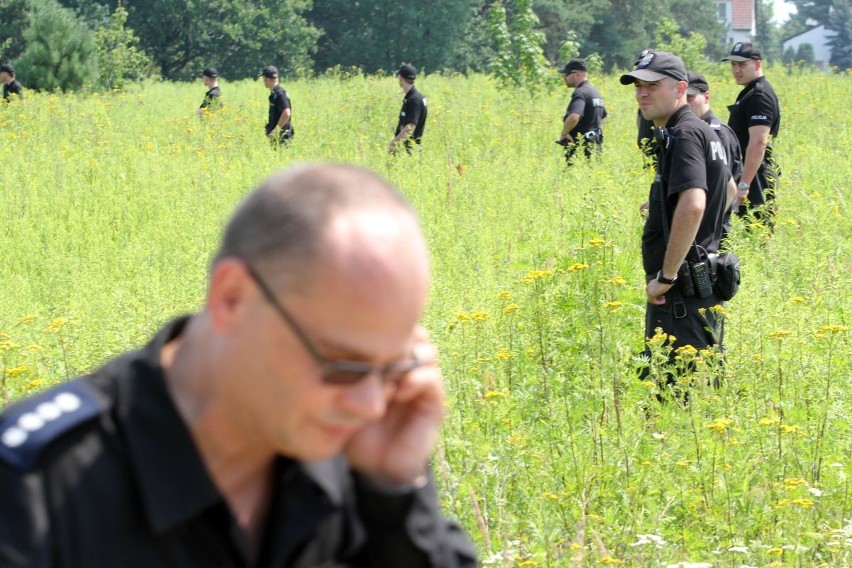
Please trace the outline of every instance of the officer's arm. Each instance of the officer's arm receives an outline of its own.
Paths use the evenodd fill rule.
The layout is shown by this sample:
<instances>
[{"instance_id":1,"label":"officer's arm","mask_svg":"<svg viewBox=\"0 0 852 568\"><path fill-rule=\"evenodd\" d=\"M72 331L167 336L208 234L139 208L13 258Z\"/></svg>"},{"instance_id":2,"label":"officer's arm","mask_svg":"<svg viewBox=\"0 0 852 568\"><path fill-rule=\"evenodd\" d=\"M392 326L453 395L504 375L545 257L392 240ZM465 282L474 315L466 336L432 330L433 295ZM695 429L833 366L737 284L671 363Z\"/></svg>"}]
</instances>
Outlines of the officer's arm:
<instances>
[{"instance_id":1,"label":"officer's arm","mask_svg":"<svg viewBox=\"0 0 852 568\"><path fill-rule=\"evenodd\" d=\"M573 141L569 135L570 131L574 129L577 125L581 117L578 113L570 113L565 119L563 124L563 128L559 139L567 139Z\"/></svg>"},{"instance_id":2,"label":"officer's arm","mask_svg":"<svg viewBox=\"0 0 852 568\"><path fill-rule=\"evenodd\" d=\"M400 131L395 137L392 142L395 144L403 141L409 137L414 131L417 125L413 123L407 123Z\"/></svg>"},{"instance_id":3,"label":"officer's arm","mask_svg":"<svg viewBox=\"0 0 852 568\"><path fill-rule=\"evenodd\" d=\"M734 201L737 197L737 184L732 176L728 181L726 187L726 203L725 208L726 210L731 207Z\"/></svg>"},{"instance_id":4,"label":"officer's arm","mask_svg":"<svg viewBox=\"0 0 852 568\"><path fill-rule=\"evenodd\" d=\"M662 271L664 277L674 279L690 248L696 237L706 206L706 191L701 188L692 188L679 192L678 201L674 211ZM663 284L654 279L650 281L646 288L646 295L651 303L663 303L661 296L667 292L671 285Z\"/></svg>"},{"instance_id":5,"label":"officer's arm","mask_svg":"<svg viewBox=\"0 0 852 568\"><path fill-rule=\"evenodd\" d=\"M292 113L290 108L285 108L281 113L277 125L279 129L283 130L285 126L289 123Z\"/></svg>"},{"instance_id":6,"label":"officer's arm","mask_svg":"<svg viewBox=\"0 0 852 568\"><path fill-rule=\"evenodd\" d=\"M750 185L757 174L759 168L763 161L769 138L770 128L768 125L757 125L749 127L749 141L745 153L743 172L741 181Z\"/></svg>"}]
</instances>

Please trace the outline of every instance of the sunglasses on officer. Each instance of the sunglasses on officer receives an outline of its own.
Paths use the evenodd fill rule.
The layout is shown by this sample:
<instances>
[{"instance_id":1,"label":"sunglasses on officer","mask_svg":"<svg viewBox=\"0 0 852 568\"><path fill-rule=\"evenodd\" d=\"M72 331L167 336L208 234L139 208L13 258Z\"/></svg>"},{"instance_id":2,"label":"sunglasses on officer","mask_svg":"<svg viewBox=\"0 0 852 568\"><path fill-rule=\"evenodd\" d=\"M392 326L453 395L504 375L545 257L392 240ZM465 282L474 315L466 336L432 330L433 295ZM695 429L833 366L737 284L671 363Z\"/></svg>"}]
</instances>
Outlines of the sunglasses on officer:
<instances>
[{"instance_id":1,"label":"sunglasses on officer","mask_svg":"<svg viewBox=\"0 0 852 568\"><path fill-rule=\"evenodd\" d=\"M413 354L411 359L407 361L399 361L380 367L361 361L355 361L343 359L333 359L322 355L310 341L305 333L290 314L277 299L270 288L251 265L243 261L250 276L260 290L264 297L299 340L302 345L321 369L321 378L325 383L335 385L354 385L374 373L379 376L383 384L389 385L398 383L407 373L423 365Z\"/></svg>"}]
</instances>

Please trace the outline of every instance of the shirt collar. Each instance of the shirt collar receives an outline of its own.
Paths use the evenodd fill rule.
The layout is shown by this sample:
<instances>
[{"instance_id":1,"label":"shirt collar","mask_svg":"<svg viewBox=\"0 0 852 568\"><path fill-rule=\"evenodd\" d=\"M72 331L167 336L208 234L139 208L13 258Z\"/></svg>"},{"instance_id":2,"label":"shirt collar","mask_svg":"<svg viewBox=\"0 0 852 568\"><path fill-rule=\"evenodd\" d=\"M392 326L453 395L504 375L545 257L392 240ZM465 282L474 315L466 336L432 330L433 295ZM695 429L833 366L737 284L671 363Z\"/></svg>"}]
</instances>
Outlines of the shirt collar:
<instances>
[{"instance_id":1,"label":"shirt collar","mask_svg":"<svg viewBox=\"0 0 852 568\"><path fill-rule=\"evenodd\" d=\"M670 117L666 123L665 128L669 129L675 126L684 116L688 114L692 114L690 108L688 104L684 104L675 111Z\"/></svg>"}]
</instances>

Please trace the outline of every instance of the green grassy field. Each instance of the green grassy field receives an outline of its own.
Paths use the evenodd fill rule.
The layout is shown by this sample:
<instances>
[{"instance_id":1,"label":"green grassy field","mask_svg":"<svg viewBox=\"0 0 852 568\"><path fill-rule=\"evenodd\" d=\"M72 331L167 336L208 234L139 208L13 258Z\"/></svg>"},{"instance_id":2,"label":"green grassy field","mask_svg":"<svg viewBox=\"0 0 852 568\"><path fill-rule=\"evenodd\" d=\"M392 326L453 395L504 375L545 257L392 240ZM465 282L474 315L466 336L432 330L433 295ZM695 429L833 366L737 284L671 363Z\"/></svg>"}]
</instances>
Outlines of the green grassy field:
<instances>
[{"instance_id":1,"label":"green grassy field","mask_svg":"<svg viewBox=\"0 0 852 568\"><path fill-rule=\"evenodd\" d=\"M777 228L773 237L735 221L732 242L742 261L744 279L740 294L726 306L727 380L716 390L705 387L706 364L688 378L695 390L690 406L655 403L656 386L635 379L636 355L642 346L644 299L639 247L642 219L637 211L652 180L635 148L633 91L613 77L593 77L609 107L604 154L594 163L566 170L555 143L569 92L563 87L538 95L500 92L486 77L425 77L417 83L430 105L423 150L413 157L386 155L402 96L394 78L315 79L283 84L293 99L296 142L285 152L272 151L263 136L267 92L259 82L223 83L224 110L204 121L194 115L205 89L200 85L153 84L125 93L57 96L29 93L24 102L0 109L0 363L3 403L85 372L117 353L139 345L169 318L202 306L206 269L224 221L240 198L270 172L296 162L341 161L365 165L388 177L417 205L433 254L433 286L425 322L439 346L448 389L448 418L435 463L446 507L472 534L486 566L664 566L687 562L709 566L852 566L852 321L852 215L848 182L852 175L852 77L793 72L776 67L766 72L782 102L783 120L775 151L782 167ZM723 119L738 90L722 65L711 81L713 108Z\"/></svg>"}]
</instances>

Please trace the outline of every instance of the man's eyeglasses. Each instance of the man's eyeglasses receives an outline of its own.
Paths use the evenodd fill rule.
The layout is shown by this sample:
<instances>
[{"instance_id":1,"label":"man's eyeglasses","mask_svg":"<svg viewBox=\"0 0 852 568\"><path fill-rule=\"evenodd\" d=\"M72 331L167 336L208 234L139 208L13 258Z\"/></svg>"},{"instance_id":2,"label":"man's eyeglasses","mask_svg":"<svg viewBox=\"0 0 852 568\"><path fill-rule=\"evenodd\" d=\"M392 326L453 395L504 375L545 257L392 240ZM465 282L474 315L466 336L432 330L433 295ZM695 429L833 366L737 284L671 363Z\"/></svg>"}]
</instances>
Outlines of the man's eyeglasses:
<instances>
[{"instance_id":1,"label":"man's eyeglasses","mask_svg":"<svg viewBox=\"0 0 852 568\"><path fill-rule=\"evenodd\" d=\"M339 385L349 385L357 383L372 374L377 374L384 384L396 384L405 374L422 365L421 361L414 357L410 360L396 362L380 367L361 361L356 361L341 359L331 359L320 354L294 319L277 299L271 290L251 265L243 261L249 274L261 291L264 296L281 318L293 332L307 351L321 368L321 378L325 383Z\"/></svg>"}]
</instances>

